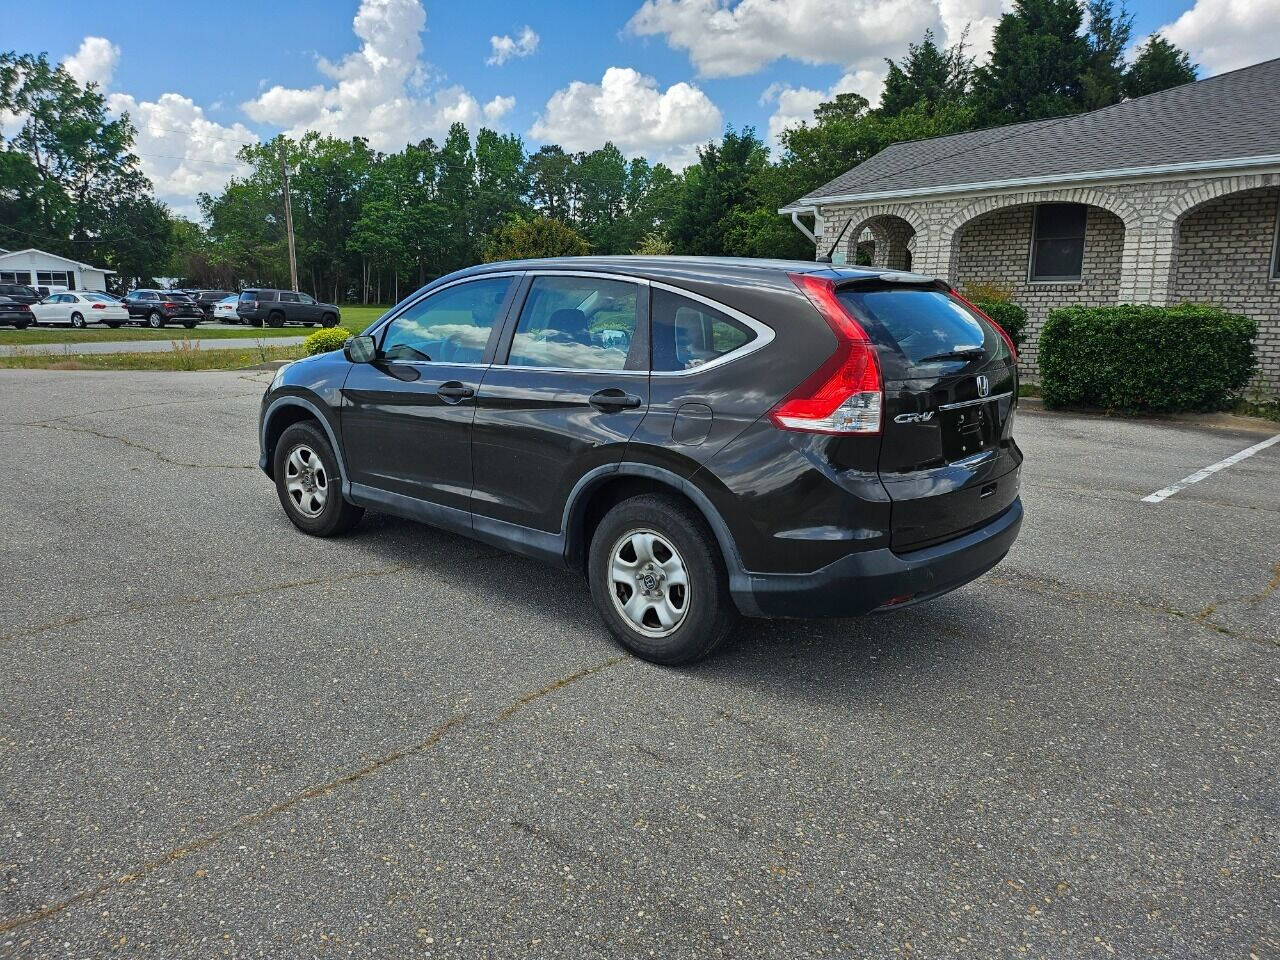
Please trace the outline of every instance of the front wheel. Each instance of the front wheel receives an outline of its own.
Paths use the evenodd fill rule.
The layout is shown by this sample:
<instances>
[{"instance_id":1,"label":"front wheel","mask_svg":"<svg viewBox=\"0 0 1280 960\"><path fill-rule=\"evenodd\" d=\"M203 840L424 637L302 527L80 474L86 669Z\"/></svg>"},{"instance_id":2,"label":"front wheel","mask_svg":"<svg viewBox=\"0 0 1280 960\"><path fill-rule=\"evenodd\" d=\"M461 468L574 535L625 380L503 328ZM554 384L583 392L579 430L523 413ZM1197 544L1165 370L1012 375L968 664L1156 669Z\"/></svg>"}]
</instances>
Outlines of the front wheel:
<instances>
[{"instance_id":1,"label":"front wheel","mask_svg":"<svg viewBox=\"0 0 1280 960\"><path fill-rule=\"evenodd\" d=\"M71 315L71 326L75 329L83 329L87 326L85 320L82 314L76 312Z\"/></svg>"},{"instance_id":2,"label":"front wheel","mask_svg":"<svg viewBox=\"0 0 1280 960\"><path fill-rule=\"evenodd\" d=\"M153 311L148 316L146 322L149 327L153 329L160 329L164 327L165 323L164 317L158 312Z\"/></svg>"},{"instance_id":3,"label":"front wheel","mask_svg":"<svg viewBox=\"0 0 1280 960\"><path fill-rule=\"evenodd\" d=\"M274 476L280 501L288 517L298 529L315 536L326 537L341 535L353 527L363 515L363 509L346 501L341 493L341 479L336 457L324 433L315 423L303 421L288 427L277 442L274 453Z\"/></svg>"},{"instance_id":4,"label":"front wheel","mask_svg":"<svg viewBox=\"0 0 1280 960\"><path fill-rule=\"evenodd\" d=\"M336 326L338 319L336 315L332 313L327 313L322 316L321 325L326 328Z\"/></svg>"},{"instance_id":5,"label":"front wheel","mask_svg":"<svg viewBox=\"0 0 1280 960\"><path fill-rule=\"evenodd\" d=\"M589 551L588 574L593 601L610 632L627 649L646 660L669 665L690 663L710 655L725 641L739 617L728 590L728 577L715 540L704 519L687 502L661 495L643 495L623 501L608 512L594 532Z\"/></svg>"}]
</instances>

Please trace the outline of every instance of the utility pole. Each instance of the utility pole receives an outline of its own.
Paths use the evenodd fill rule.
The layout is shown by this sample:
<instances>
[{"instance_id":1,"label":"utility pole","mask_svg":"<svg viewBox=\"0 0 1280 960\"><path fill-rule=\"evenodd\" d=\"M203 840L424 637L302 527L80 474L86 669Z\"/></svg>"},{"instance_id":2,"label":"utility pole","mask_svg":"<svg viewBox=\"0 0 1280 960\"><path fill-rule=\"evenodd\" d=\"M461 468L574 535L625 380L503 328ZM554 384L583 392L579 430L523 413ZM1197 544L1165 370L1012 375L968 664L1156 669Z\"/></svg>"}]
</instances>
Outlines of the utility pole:
<instances>
[{"instance_id":1,"label":"utility pole","mask_svg":"<svg viewBox=\"0 0 1280 960\"><path fill-rule=\"evenodd\" d=\"M291 204L289 173L286 153L282 142L281 162L282 166L285 216L287 236L291 283L291 290L298 291L298 280L294 231Z\"/></svg>"}]
</instances>

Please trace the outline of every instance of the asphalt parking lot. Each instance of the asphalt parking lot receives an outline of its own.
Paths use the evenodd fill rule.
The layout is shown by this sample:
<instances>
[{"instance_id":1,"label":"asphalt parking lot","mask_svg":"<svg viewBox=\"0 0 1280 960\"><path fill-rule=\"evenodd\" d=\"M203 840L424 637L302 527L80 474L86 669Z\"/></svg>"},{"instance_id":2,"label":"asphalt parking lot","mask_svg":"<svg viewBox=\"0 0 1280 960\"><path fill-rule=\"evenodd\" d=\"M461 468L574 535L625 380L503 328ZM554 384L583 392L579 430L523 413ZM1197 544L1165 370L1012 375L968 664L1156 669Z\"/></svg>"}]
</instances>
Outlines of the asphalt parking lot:
<instances>
[{"instance_id":1,"label":"asphalt parking lot","mask_svg":"<svg viewBox=\"0 0 1280 960\"><path fill-rule=\"evenodd\" d=\"M618 654L576 577L405 521L370 515L349 539L318 542L295 533L256 466L255 412L269 373L129 374L3 371L0 634L0 954L17 957L151 956L782 957L1277 957L1280 940L1280 443L1153 505L1141 498L1270 435L1265 431L1019 412L1027 519L1013 554L980 581L928 605L855 621L745 623L735 647L694 669L664 670Z\"/></svg>"}]
</instances>

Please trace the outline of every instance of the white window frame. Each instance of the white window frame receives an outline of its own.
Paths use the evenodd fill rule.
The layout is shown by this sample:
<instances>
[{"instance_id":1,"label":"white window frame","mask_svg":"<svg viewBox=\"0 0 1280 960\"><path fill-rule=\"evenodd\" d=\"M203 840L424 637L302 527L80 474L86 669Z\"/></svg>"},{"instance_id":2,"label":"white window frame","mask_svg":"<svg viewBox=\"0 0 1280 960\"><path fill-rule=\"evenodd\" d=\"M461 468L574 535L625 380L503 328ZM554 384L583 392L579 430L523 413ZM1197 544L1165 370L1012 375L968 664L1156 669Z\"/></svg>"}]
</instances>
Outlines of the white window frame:
<instances>
[{"instance_id":1,"label":"white window frame","mask_svg":"<svg viewBox=\"0 0 1280 960\"><path fill-rule=\"evenodd\" d=\"M1088 240L1089 226L1089 205L1070 201L1047 201L1034 205L1030 237L1027 267L1027 284L1044 285L1080 285L1085 283L1084 263ZM1052 204L1056 205L1065 204L1083 207L1085 211L1080 274L1077 278L1038 278L1034 275L1036 246L1040 207Z\"/></svg>"}]
</instances>

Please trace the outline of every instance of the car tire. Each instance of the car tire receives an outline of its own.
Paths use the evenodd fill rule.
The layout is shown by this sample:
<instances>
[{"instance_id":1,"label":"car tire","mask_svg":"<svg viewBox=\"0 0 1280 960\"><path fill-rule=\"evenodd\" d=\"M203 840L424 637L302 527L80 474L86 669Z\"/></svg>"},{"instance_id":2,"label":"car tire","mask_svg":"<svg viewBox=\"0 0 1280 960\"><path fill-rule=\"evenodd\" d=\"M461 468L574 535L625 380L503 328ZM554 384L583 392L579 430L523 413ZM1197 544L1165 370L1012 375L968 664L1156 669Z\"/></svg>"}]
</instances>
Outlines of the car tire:
<instances>
[{"instance_id":1,"label":"car tire","mask_svg":"<svg viewBox=\"0 0 1280 960\"><path fill-rule=\"evenodd\" d=\"M343 499L341 476L336 457L322 429L313 421L302 421L285 428L273 451L274 474L277 491L282 507L292 523L302 532L319 537L335 537L348 531L363 517L364 509Z\"/></svg>"},{"instance_id":2,"label":"car tire","mask_svg":"<svg viewBox=\"0 0 1280 960\"><path fill-rule=\"evenodd\" d=\"M279 328L285 326L285 318L284 314L277 311L274 311L268 315L267 322L268 327Z\"/></svg>"},{"instance_id":3,"label":"car tire","mask_svg":"<svg viewBox=\"0 0 1280 960\"><path fill-rule=\"evenodd\" d=\"M621 501L604 516L592 535L588 558L588 578L593 601L610 632L624 648L645 660L667 665L687 664L709 656L724 643L739 617L729 592L727 572L717 542L703 517L688 503L670 496L647 494Z\"/></svg>"},{"instance_id":4,"label":"car tire","mask_svg":"<svg viewBox=\"0 0 1280 960\"><path fill-rule=\"evenodd\" d=\"M153 311L146 318L146 325L152 329L162 329L165 325L165 319L159 312Z\"/></svg>"},{"instance_id":5,"label":"car tire","mask_svg":"<svg viewBox=\"0 0 1280 960\"><path fill-rule=\"evenodd\" d=\"M322 318L321 322L321 326L326 328L336 326L338 322L338 319L336 315L332 313L325 313Z\"/></svg>"},{"instance_id":6,"label":"car tire","mask_svg":"<svg viewBox=\"0 0 1280 960\"><path fill-rule=\"evenodd\" d=\"M182 322L182 326L188 330L193 329L197 326L198 321L191 320Z\"/></svg>"},{"instance_id":7,"label":"car tire","mask_svg":"<svg viewBox=\"0 0 1280 960\"><path fill-rule=\"evenodd\" d=\"M74 312L70 319L71 327L75 329L84 329L86 325L83 315L78 312Z\"/></svg>"},{"instance_id":8,"label":"car tire","mask_svg":"<svg viewBox=\"0 0 1280 960\"><path fill-rule=\"evenodd\" d=\"M121 325L121 321L105 321L106 326L111 329L118 329Z\"/></svg>"},{"instance_id":9,"label":"car tire","mask_svg":"<svg viewBox=\"0 0 1280 960\"><path fill-rule=\"evenodd\" d=\"M14 329L21 331L26 329L29 325L27 322L20 322L14 322L13 325Z\"/></svg>"},{"instance_id":10,"label":"car tire","mask_svg":"<svg viewBox=\"0 0 1280 960\"><path fill-rule=\"evenodd\" d=\"M263 326L263 321L259 318L250 318L243 321L243 322L252 327L259 328Z\"/></svg>"}]
</instances>

